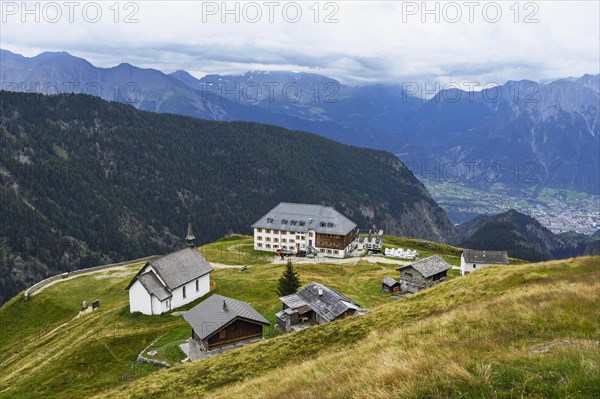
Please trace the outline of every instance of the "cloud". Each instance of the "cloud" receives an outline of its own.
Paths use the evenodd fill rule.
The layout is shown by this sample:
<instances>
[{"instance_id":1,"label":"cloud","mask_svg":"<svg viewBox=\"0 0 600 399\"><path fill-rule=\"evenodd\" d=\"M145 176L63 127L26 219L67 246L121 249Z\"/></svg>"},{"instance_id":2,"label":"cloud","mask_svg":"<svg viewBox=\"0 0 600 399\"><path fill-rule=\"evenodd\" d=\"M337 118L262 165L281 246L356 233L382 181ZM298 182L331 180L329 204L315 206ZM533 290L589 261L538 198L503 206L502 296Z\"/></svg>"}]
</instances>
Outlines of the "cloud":
<instances>
[{"instance_id":1,"label":"cloud","mask_svg":"<svg viewBox=\"0 0 600 399\"><path fill-rule=\"evenodd\" d=\"M118 14L113 2L81 2L70 16L64 2L56 2L62 14L59 22L49 22L55 15L40 2L27 3L28 14L23 10L21 2L3 2L0 47L31 56L46 50L63 50L90 60L95 65L105 67L127 62L138 66L155 68L168 72L183 68L197 75L212 73L240 73L254 69L310 71L331 76L347 83L421 81L446 83L456 81L498 82L524 78L536 80L598 72L600 40L598 15L600 10L598 2L545 1L531 2L492 2L482 1L472 10L463 2L428 2L425 9L422 2L319 2L316 8L313 2L278 2L271 10L268 2L227 2L226 11L220 2L156 1L119 2ZM100 6L101 14L96 22L90 22L97 8L94 4ZM501 12L497 21L493 22L498 6ZM127 17L138 22L125 23ZM39 23L35 21L37 6Z\"/></svg>"}]
</instances>

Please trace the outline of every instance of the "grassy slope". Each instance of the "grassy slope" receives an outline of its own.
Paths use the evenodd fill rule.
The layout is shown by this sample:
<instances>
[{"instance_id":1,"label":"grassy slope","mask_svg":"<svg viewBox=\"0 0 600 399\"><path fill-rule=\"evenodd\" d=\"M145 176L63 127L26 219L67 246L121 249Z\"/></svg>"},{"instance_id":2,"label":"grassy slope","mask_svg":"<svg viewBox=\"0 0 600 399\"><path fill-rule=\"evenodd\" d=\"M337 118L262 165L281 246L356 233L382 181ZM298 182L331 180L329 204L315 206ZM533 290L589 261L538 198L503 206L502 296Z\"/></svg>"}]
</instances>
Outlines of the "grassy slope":
<instances>
[{"instance_id":1,"label":"grassy slope","mask_svg":"<svg viewBox=\"0 0 600 399\"><path fill-rule=\"evenodd\" d=\"M205 395L212 397L305 397L310 398L337 397L463 397L470 398L493 397L597 397L600 387L598 346L600 313L599 300L599 257L500 268L494 267L483 269L464 278L456 279L401 301L377 307L368 315L341 321L272 339L259 344L199 362L161 371L136 383L107 392L105 397L145 398L194 397ZM549 342L560 342L545 353L528 353Z\"/></svg>"},{"instance_id":2,"label":"grassy slope","mask_svg":"<svg viewBox=\"0 0 600 399\"><path fill-rule=\"evenodd\" d=\"M48 287L26 301L19 295L0 308L0 397L82 397L100 393L115 386L128 386L133 381L156 371L156 367L135 362L136 355L158 337L163 336L157 343L160 355L171 361L180 360L183 356L175 345L189 335L189 327L182 317L133 315L129 314L126 286L142 264L134 264L122 270L76 277ZM248 270L241 272L237 269L219 269L211 275L217 286L217 293L248 301L272 322L280 305L276 291L276 282L283 269L282 265L263 264L265 256L252 250L252 243L247 236L227 238L200 248L210 261L223 263L252 265ZM388 302L388 296L379 293L379 282L385 276L397 276L394 265L362 262L357 265L297 265L302 282L317 281L326 283L342 291L364 306L369 307ZM98 311L75 319L83 300L90 302L100 298L101 306ZM266 336L275 336L273 329L267 329ZM182 308L192 308L199 300Z\"/></svg>"}]
</instances>

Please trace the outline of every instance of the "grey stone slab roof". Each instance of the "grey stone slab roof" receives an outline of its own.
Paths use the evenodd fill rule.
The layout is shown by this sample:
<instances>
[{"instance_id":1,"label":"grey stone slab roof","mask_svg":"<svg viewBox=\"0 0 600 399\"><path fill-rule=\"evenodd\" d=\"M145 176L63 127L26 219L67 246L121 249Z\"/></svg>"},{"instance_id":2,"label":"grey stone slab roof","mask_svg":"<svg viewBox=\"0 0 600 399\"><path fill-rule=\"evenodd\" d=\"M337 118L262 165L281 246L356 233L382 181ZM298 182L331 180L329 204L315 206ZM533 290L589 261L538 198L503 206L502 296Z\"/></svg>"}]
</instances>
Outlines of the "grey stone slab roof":
<instances>
[{"instance_id":1,"label":"grey stone slab roof","mask_svg":"<svg viewBox=\"0 0 600 399\"><path fill-rule=\"evenodd\" d=\"M253 228L261 228L282 230L287 231L306 232L310 229L322 234L346 235L356 228L356 224L351 220L333 208L328 206L311 204L289 203L281 202L274 208L252 225Z\"/></svg>"},{"instance_id":2,"label":"grey stone slab roof","mask_svg":"<svg viewBox=\"0 0 600 399\"><path fill-rule=\"evenodd\" d=\"M213 269L209 262L205 259L201 253L191 248L187 248L182 250L169 254L149 263L159 276L165 283L168 289L172 290L184 284L194 280L204 275L213 271Z\"/></svg>"},{"instance_id":3,"label":"grey stone slab roof","mask_svg":"<svg viewBox=\"0 0 600 399\"><path fill-rule=\"evenodd\" d=\"M386 277L382 280L382 284L384 284L390 287L391 287L400 283L396 280L390 277Z\"/></svg>"},{"instance_id":4,"label":"grey stone slab roof","mask_svg":"<svg viewBox=\"0 0 600 399\"><path fill-rule=\"evenodd\" d=\"M237 319L242 319L264 325L270 325L267 319L247 303L236 299L214 294L190 310L183 314L184 319L189 323L199 337L204 340L210 337ZM224 301L227 306L225 310L223 305Z\"/></svg>"},{"instance_id":5,"label":"grey stone slab roof","mask_svg":"<svg viewBox=\"0 0 600 399\"><path fill-rule=\"evenodd\" d=\"M287 296L280 297L280 299L284 304L290 308L295 309L302 307L307 305L306 301L299 296L295 293Z\"/></svg>"},{"instance_id":6,"label":"grey stone slab roof","mask_svg":"<svg viewBox=\"0 0 600 399\"><path fill-rule=\"evenodd\" d=\"M411 267L421 274L425 278L426 278L450 269L453 267L450 265L438 255L434 255L429 257L413 263L408 265L402 266L395 270L401 271L403 269Z\"/></svg>"},{"instance_id":7,"label":"grey stone slab roof","mask_svg":"<svg viewBox=\"0 0 600 399\"><path fill-rule=\"evenodd\" d=\"M172 295L163 285L157 277L154 272L150 271L140 275L137 278L143 286L144 286L148 293L157 297L161 302L168 298L172 296Z\"/></svg>"},{"instance_id":8,"label":"grey stone slab roof","mask_svg":"<svg viewBox=\"0 0 600 399\"><path fill-rule=\"evenodd\" d=\"M298 304L302 303L309 307L320 316L327 321L334 320L345 312L350 309L359 309L359 305L344 295L334 289L315 282L312 282L294 294L279 298L285 303L294 303Z\"/></svg>"},{"instance_id":9,"label":"grey stone slab roof","mask_svg":"<svg viewBox=\"0 0 600 399\"><path fill-rule=\"evenodd\" d=\"M508 256L507 251L493 251L481 250L465 249L462 253L466 263L470 263L493 264L509 264L509 260Z\"/></svg>"}]
</instances>

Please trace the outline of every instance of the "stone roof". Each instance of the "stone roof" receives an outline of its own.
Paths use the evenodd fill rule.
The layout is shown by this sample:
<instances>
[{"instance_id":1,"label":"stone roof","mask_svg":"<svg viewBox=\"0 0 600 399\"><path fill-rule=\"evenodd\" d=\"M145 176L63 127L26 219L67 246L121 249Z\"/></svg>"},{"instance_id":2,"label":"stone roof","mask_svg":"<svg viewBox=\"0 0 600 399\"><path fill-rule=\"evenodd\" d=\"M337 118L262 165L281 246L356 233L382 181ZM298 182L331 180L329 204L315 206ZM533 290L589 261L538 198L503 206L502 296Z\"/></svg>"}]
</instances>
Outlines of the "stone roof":
<instances>
[{"instance_id":1,"label":"stone roof","mask_svg":"<svg viewBox=\"0 0 600 399\"><path fill-rule=\"evenodd\" d=\"M386 277L382 280L382 284L383 284L387 286L391 287L399 283L398 281L390 277Z\"/></svg>"},{"instance_id":2,"label":"stone roof","mask_svg":"<svg viewBox=\"0 0 600 399\"><path fill-rule=\"evenodd\" d=\"M171 290L205 275L213 271L213 269L209 262L205 259L201 253L191 248L187 248L162 257L149 263L166 285L167 288Z\"/></svg>"},{"instance_id":3,"label":"stone roof","mask_svg":"<svg viewBox=\"0 0 600 399\"><path fill-rule=\"evenodd\" d=\"M429 277L442 272L448 270L453 267L450 265L438 255L434 255L429 257L407 265L399 267L395 270L401 271L404 269L411 267L421 274L425 278Z\"/></svg>"},{"instance_id":4,"label":"stone roof","mask_svg":"<svg viewBox=\"0 0 600 399\"><path fill-rule=\"evenodd\" d=\"M163 285L152 270L141 275L137 276L137 280L143 285L148 293L157 297L161 302L168 298L172 296L172 295Z\"/></svg>"},{"instance_id":5,"label":"stone roof","mask_svg":"<svg viewBox=\"0 0 600 399\"><path fill-rule=\"evenodd\" d=\"M236 299L214 294L190 310L183 314L184 319L189 323L199 337L203 340L210 337L237 319L242 319L264 325L270 325L267 319L247 303ZM223 307L225 302L226 308Z\"/></svg>"},{"instance_id":6,"label":"stone roof","mask_svg":"<svg viewBox=\"0 0 600 399\"><path fill-rule=\"evenodd\" d=\"M462 253L466 263L493 264L502 264L506 265L509 264L509 260L508 256L507 251L493 251L481 250L465 249Z\"/></svg>"},{"instance_id":7,"label":"stone roof","mask_svg":"<svg viewBox=\"0 0 600 399\"><path fill-rule=\"evenodd\" d=\"M274 208L252 225L253 228L261 228L282 230L287 231L306 232L310 229L323 234L345 235L355 229L357 224L331 207L327 206L311 204L289 203L281 202Z\"/></svg>"},{"instance_id":8,"label":"stone roof","mask_svg":"<svg viewBox=\"0 0 600 399\"><path fill-rule=\"evenodd\" d=\"M344 295L334 289L315 282L311 282L296 293L279 298L283 303L294 309L298 309L307 306L326 321L330 321L334 320L345 312L350 309L358 310L360 306Z\"/></svg>"}]
</instances>

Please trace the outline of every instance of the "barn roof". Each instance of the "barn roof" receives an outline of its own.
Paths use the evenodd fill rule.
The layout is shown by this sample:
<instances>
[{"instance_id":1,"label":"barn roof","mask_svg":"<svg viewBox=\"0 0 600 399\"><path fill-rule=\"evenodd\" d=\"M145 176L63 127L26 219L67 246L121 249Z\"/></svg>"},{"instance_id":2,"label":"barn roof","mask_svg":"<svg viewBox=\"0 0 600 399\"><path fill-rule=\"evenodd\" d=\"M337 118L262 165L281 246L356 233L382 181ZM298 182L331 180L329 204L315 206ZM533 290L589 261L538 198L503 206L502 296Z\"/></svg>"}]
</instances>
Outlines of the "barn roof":
<instances>
[{"instance_id":1,"label":"barn roof","mask_svg":"<svg viewBox=\"0 0 600 399\"><path fill-rule=\"evenodd\" d=\"M210 337L237 319L241 319L263 325L270 325L270 323L257 311L247 303L236 299L214 294L190 310L184 313L183 317L191 326L199 337L203 340Z\"/></svg>"},{"instance_id":2,"label":"barn roof","mask_svg":"<svg viewBox=\"0 0 600 399\"><path fill-rule=\"evenodd\" d=\"M472 263L495 264L502 264L506 265L509 264L509 260L508 256L507 251L493 251L481 250L465 249L462 253L466 263Z\"/></svg>"},{"instance_id":3,"label":"barn roof","mask_svg":"<svg viewBox=\"0 0 600 399\"><path fill-rule=\"evenodd\" d=\"M156 296L161 302L168 298L172 296L170 292L166 289L157 277L153 271L149 271L136 277L145 288L149 294Z\"/></svg>"},{"instance_id":4,"label":"barn roof","mask_svg":"<svg viewBox=\"0 0 600 399\"><path fill-rule=\"evenodd\" d=\"M390 277L386 277L382 280L382 284L383 284L389 287L393 287L393 286L398 284L400 283L396 280Z\"/></svg>"},{"instance_id":5,"label":"barn roof","mask_svg":"<svg viewBox=\"0 0 600 399\"><path fill-rule=\"evenodd\" d=\"M149 263L170 290L172 290L182 285L205 275L213 271L212 267L199 251L191 248L187 248L182 250L169 254Z\"/></svg>"},{"instance_id":6,"label":"barn roof","mask_svg":"<svg viewBox=\"0 0 600 399\"><path fill-rule=\"evenodd\" d=\"M327 206L312 204L291 203L281 202L251 226L257 228L275 229L287 231L306 232L310 229L323 234L345 235L356 228L356 224L338 211L331 207Z\"/></svg>"},{"instance_id":7,"label":"barn roof","mask_svg":"<svg viewBox=\"0 0 600 399\"><path fill-rule=\"evenodd\" d=\"M327 321L332 321L350 309L359 309L359 305L344 295L334 289L315 282L311 282L306 286L296 293L279 298L282 302L291 308L298 309L307 306L321 317Z\"/></svg>"},{"instance_id":8,"label":"barn roof","mask_svg":"<svg viewBox=\"0 0 600 399\"><path fill-rule=\"evenodd\" d=\"M425 278L429 277L442 272L448 270L453 267L450 265L438 255L434 255L429 257L413 263L398 268L395 270L401 271L404 269L411 267L421 274Z\"/></svg>"}]
</instances>

